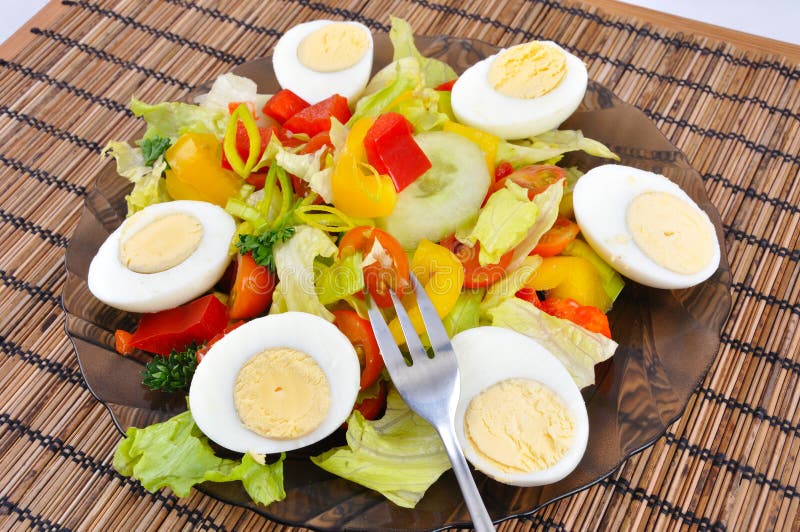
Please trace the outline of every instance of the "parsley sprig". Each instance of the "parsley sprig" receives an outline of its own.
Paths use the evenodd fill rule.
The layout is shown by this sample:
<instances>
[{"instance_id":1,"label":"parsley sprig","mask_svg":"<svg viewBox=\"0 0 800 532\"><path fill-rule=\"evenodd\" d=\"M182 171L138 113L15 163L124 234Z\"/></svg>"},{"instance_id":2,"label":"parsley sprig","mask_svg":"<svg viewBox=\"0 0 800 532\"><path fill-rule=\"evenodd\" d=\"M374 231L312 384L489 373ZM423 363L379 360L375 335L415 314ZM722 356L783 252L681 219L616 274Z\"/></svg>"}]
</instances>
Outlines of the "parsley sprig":
<instances>
[{"instance_id":1,"label":"parsley sprig","mask_svg":"<svg viewBox=\"0 0 800 532\"><path fill-rule=\"evenodd\" d=\"M294 234L296 229L292 226L283 225L276 228L268 230L258 235L246 234L241 234L236 245L242 255L252 251L252 257L257 264L267 267L274 272L275 268L273 253L274 245L288 241Z\"/></svg>"},{"instance_id":2,"label":"parsley sprig","mask_svg":"<svg viewBox=\"0 0 800 532\"><path fill-rule=\"evenodd\" d=\"M152 166L155 161L165 153L171 144L170 138L155 136L155 137L143 139L140 144L140 146L145 165Z\"/></svg>"},{"instance_id":3,"label":"parsley sprig","mask_svg":"<svg viewBox=\"0 0 800 532\"><path fill-rule=\"evenodd\" d=\"M142 374L143 378L143 384L153 390L161 390L165 392L171 392L188 389L197 366L196 357L196 352L199 346L191 345L183 351L174 351L167 356L156 355L146 366Z\"/></svg>"}]
</instances>

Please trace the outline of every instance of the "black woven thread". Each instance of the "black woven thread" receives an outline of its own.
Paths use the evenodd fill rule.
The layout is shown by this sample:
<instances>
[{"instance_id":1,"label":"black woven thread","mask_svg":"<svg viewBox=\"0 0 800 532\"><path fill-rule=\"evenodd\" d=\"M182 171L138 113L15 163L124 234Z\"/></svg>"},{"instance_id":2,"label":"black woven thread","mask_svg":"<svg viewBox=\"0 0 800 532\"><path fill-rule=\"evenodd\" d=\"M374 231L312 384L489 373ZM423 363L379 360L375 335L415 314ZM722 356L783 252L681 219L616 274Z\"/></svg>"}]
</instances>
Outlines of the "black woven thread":
<instances>
[{"instance_id":1,"label":"black woven thread","mask_svg":"<svg viewBox=\"0 0 800 532\"><path fill-rule=\"evenodd\" d=\"M56 376L60 379L87 389L85 381L81 373L76 369L68 367L57 361L51 360L42 355L22 347L18 344L8 339L4 336L0 334L0 350L10 357L14 357Z\"/></svg>"},{"instance_id":2,"label":"black woven thread","mask_svg":"<svg viewBox=\"0 0 800 532\"><path fill-rule=\"evenodd\" d=\"M189 524L212 530L222 531L226 529L209 518L205 516L198 510L193 510L179 503L177 497L171 495L167 496L160 492L152 493L145 490L137 481L123 476L116 472L111 465L103 462L67 444L58 437L46 434L37 429L33 429L21 421L13 418L7 413L1 413L0 418L0 426L6 426L11 430L23 434L31 441L77 464L81 468L106 477L117 479L133 493L139 497L148 496L153 500L159 502L169 511L174 511L179 515L187 518Z\"/></svg>"},{"instance_id":3,"label":"black woven thread","mask_svg":"<svg viewBox=\"0 0 800 532\"><path fill-rule=\"evenodd\" d=\"M724 188L728 188L734 193L743 193L745 197L758 200L783 210L787 211L792 214L796 214L800 213L800 206L778 198L770 196L763 192L759 192L751 187L743 187L718 174L705 174L701 178L706 181L711 181L720 183Z\"/></svg>"},{"instance_id":4,"label":"black woven thread","mask_svg":"<svg viewBox=\"0 0 800 532\"><path fill-rule=\"evenodd\" d=\"M257 33L274 37L280 37L283 33L273 28L269 28L255 25L246 21L233 17L215 8L210 8L198 5L195 3L182 0L165 0L165 1L183 8L194 10L221 21L227 22Z\"/></svg>"},{"instance_id":5,"label":"black woven thread","mask_svg":"<svg viewBox=\"0 0 800 532\"><path fill-rule=\"evenodd\" d=\"M25 281L21 280L1 269L0 270L0 281L5 286L17 291L25 292L39 301L58 306L60 302L60 298L51 291L36 285L32 285Z\"/></svg>"},{"instance_id":6,"label":"black woven thread","mask_svg":"<svg viewBox=\"0 0 800 532\"><path fill-rule=\"evenodd\" d=\"M655 509L662 514L692 526L698 527L699 530L707 530L722 531L726 530L724 524L719 521L712 522L710 518L706 517L698 517L693 511L685 510L664 500L653 494L649 494L646 490L640 487L633 488L628 480L623 478L615 479L611 477L607 477L601 481L601 484L607 487L611 486L616 491L625 495L629 495L635 501L643 502L649 507Z\"/></svg>"},{"instance_id":7,"label":"black woven thread","mask_svg":"<svg viewBox=\"0 0 800 532\"><path fill-rule=\"evenodd\" d=\"M0 221L10 224L15 228L38 236L43 240L59 247L66 247L68 243L68 239L64 236L47 228L44 228L20 216L15 216L0 207Z\"/></svg>"},{"instance_id":8,"label":"black woven thread","mask_svg":"<svg viewBox=\"0 0 800 532\"><path fill-rule=\"evenodd\" d=\"M781 356L780 354L774 351L768 351L764 348L760 346L754 346L737 338L733 338L727 332L720 335L720 342L733 348L754 357L763 359L769 363L780 365L782 368L795 373L800 374L800 362L794 360L790 358Z\"/></svg>"},{"instance_id":9,"label":"black woven thread","mask_svg":"<svg viewBox=\"0 0 800 532\"><path fill-rule=\"evenodd\" d=\"M111 63L126 69L140 73L157 80L187 90L191 90L195 87L188 83L173 77L167 75L159 71L139 65L131 61L125 60L107 52L80 42L50 30L43 30L39 28L31 28L33 34L51 39L63 45L71 48L75 48L91 56Z\"/></svg>"},{"instance_id":10,"label":"black woven thread","mask_svg":"<svg viewBox=\"0 0 800 532\"><path fill-rule=\"evenodd\" d=\"M238 65L246 61L245 57L235 55L195 41L192 41L172 32L164 31L137 21L134 17L123 15L112 10L102 8L94 4L89 3L83 0L71 1L62 1L63 5L76 6L119 22L149 34L203 53L221 61Z\"/></svg>"},{"instance_id":11,"label":"black woven thread","mask_svg":"<svg viewBox=\"0 0 800 532\"><path fill-rule=\"evenodd\" d=\"M684 119L676 119L648 109L641 109L651 120L662 121L667 124L674 125L687 129L691 132L709 138L713 138L719 140L733 140L741 143L747 148L760 154L782 159L783 161L795 164L800 164L800 155L787 153L753 141L741 134L732 132L723 132L712 129L703 128L695 124L690 123Z\"/></svg>"},{"instance_id":12,"label":"black woven thread","mask_svg":"<svg viewBox=\"0 0 800 532\"><path fill-rule=\"evenodd\" d=\"M354 20L362 23L369 27L379 31L388 32L390 28L389 25L384 24L374 19L364 16L357 12L336 7L332 7L320 2L312 2L308 0L294 0L297 4L312 10L324 12L324 13Z\"/></svg>"},{"instance_id":13,"label":"black woven thread","mask_svg":"<svg viewBox=\"0 0 800 532\"><path fill-rule=\"evenodd\" d=\"M787 258L792 262L796 262L800 261L800 249L796 249L792 250L788 248L780 246L764 238L760 238L756 236L734 228L724 223L723 227L727 236L731 236L738 241L743 241L751 245L755 245L770 252L780 257Z\"/></svg>"},{"instance_id":14,"label":"black woven thread","mask_svg":"<svg viewBox=\"0 0 800 532\"><path fill-rule=\"evenodd\" d=\"M760 406L756 407L718 393L711 389L706 387L697 387L696 392L704 399L724 405L729 408L738 410L745 414L766 422L770 425L779 429L783 432L796 437L800 436L800 425L793 424L790 420L784 419L774 415L769 415L764 408Z\"/></svg>"},{"instance_id":15,"label":"black woven thread","mask_svg":"<svg viewBox=\"0 0 800 532\"><path fill-rule=\"evenodd\" d=\"M787 300L777 298L777 297L771 294L766 294L756 291L752 286L746 285L740 282L732 284L731 288L735 292L741 293L748 297L754 298L758 301L762 301L771 306L775 306L781 310L788 310L793 314L800 315L800 303L793 303Z\"/></svg>"},{"instance_id":16,"label":"black woven thread","mask_svg":"<svg viewBox=\"0 0 800 532\"><path fill-rule=\"evenodd\" d=\"M71 183L61 178L59 178L43 170L31 168L21 161L0 153L0 163L16 171L24 173L28 175L41 183L53 186L61 190L65 190L78 196L83 197L87 195L86 187L80 185Z\"/></svg>"},{"instance_id":17,"label":"black woven thread","mask_svg":"<svg viewBox=\"0 0 800 532\"><path fill-rule=\"evenodd\" d=\"M45 518L40 514L34 512L28 508L20 506L10 500L6 495L0 496L0 508L9 514L11 513L16 514L16 522L29 522L32 529L50 532L70 531L70 529Z\"/></svg>"},{"instance_id":18,"label":"black woven thread","mask_svg":"<svg viewBox=\"0 0 800 532\"><path fill-rule=\"evenodd\" d=\"M767 477L764 473L756 472L752 466L742 464L731 459L721 452L714 453L709 449L691 443L684 437L677 437L674 433L668 432L664 436L667 444L675 446L679 449L688 452L689 456L697 457L704 461L710 462L713 466L722 468L730 472L740 474L743 479L753 482L761 486L765 486L771 491L777 492L790 499L800 497L800 493L794 486L782 484L779 479Z\"/></svg>"},{"instance_id":19,"label":"black woven thread","mask_svg":"<svg viewBox=\"0 0 800 532\"><path fill-rule=\"evenodd\" d=\"M68 141L78 146L99 154L101 150L100 144L94 141L83 138L68 131L63 130L53 125L21 112L11 109L6 106L0 106L0 114L3 114L13 119L24 123L33 128L47 133L60 140Z\"/></svg>"}]
</instances>

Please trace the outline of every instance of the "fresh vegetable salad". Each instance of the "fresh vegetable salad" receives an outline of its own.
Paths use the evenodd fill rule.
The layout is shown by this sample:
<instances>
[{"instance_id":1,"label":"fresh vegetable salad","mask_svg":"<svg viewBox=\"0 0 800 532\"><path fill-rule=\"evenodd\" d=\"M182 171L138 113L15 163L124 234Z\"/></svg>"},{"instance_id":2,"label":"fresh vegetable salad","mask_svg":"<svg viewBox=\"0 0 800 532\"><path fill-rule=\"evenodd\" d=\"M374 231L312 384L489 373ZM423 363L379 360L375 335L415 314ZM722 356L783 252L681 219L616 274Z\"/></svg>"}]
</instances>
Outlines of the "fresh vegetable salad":
<instances>
[{"instance_id":1,"label":"fresh vegetable salad","mask_svg":"<svg viewBox=\"0 0 800 532\"><path fill-rule=\"evenodd\" d=\"M371 32L356 22L313 21L288 30L274 49L273 64L281 89L273 95L259 94L253 81L228 73L192 103L131 101L131 110L148 124L144 136L133 144L112 141L106 149L133 187L127 198L128 218L105 242L90 265L88 284L97 298L114 307L142 314L135 331L116 330L116 349L123 357L138 349L153 355L142 376L150 389L187 394L190 410L156 426L129 429L114 455L114 467L152 490L167 486L182 497L198 482L240 480L253 500L264 505L283 499L283 453L323 440L335 431L346 431L346 444L310 458L318 467L380 492L399 506L413 507L450 464L435 429L409 410L392 386L366 314L368 298L382 308L399 345L405 341L392 309L391 290L402 296L418 333L425 329L410 293L410 272L419 277L456 347L462 367L462 388L481 394L462 410L467 456L478 469L504 482L528 485L559 480L577 465L586 443L585 409L577 389L594 384L594 365L612 356L616 348L606 315L624 286L618 269L638 281L672 288L700 282L716 269L720 250L708 218L666 177L608 164L583 176L580 168L559 166L563 153L578 150L607 159L617 158L607 147L576 132L555 129L580 105L588 81L584 63L549 41L514 46L472 66L460 78L447 63L420 55L407 22L392 17L393 61L371 77L373 46ZM495 386L479 384L469 376L495 372L510 378ZM239 460L216 457L210 441L243 455ZM625 191L612 209L608 194Z\"/></svg>"}]
</instances>

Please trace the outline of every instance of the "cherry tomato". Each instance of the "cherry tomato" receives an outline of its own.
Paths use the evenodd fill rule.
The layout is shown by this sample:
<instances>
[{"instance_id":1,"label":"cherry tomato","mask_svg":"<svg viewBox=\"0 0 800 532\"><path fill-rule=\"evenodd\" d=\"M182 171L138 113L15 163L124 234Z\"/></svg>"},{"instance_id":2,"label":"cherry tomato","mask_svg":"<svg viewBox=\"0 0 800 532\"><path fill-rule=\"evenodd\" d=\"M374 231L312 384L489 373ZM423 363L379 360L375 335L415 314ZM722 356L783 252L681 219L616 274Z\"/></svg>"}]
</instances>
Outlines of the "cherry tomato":
<instances>
[{"instance_id":1,"label":"cherry tomato","mask_svg":"<svg viewBox=\"0 0 800 532\"><path fill-rule=\"evenodd\" d=\"M487 195L488 196L505 187L506 180L509 180L524 188L528 189L529 199L533 199L535 195L544 191L551 185L561 180L565 183L566 174L565 170L557 166L551 165L530 165L518 169L492 184Z\"/></svg>"},{"instance_id":2,"label":"cherry tomato","mask_svg":"<svg viewBox=\"0 0 800 532\"><path fill-rule=\"evenodd\" d=\"M229 310L230 319L248 319L253 318L266 311L271 303L274 290L277 283L277 278L269 269L256 263L251 254L237 255L236 264L236 276L230 293Z\"/></svg>"},{"instance_id":3,"label":"cherry tomato","mask_svg":"<svg viewBox=\"0 0 800 532\"><path fill-rule=\"evenodd\" d=\"M440 245L448 249L459 259L463 266L465 275L464 280L464 287L470 289L488 287L503 278L512 259L513 254L513 250L502 256L498 264L492 264L481 266L479 260L480 245L477 242L474 247L470 247L457 240L454 236L450 236L441 241Z\"/></svg>"},{"instance_id":4,"label":"cherry tomato","mask_svg":"<svg viewBox=\"0 0 800 532\"><path fill-rule=\"evenodd\" d=\"M509 175L514 172L513 166L508 162L504 161L495 166L494 181L496 182L501 180Z\"/></svg>"},{"instance_id":5,"label":"cherry tomato","mask_svg":"<svg viewBox=\"0 0 800 532\"><path fill-rule=\"evenodd\" d=\"M378 306L383 307L393 306L389 289L393 289L401 297L410 291L411 287L409 279L409 266L408 259L401 245L390 235L384 231L370 226L360 226L352 229L345 234L340 242L339 247L340 254L345 255L360 252L365 256L372 250L376 238L388 255L389 261L378 260L364 267L363 270L365 285Z\"/></svg>"},{"instance_id":6,"label":"cherry tomato","mask_svg":"<svg viewBox=\"0 0 800 532\"><path fill-rule=\"evenodd\" d=\"M213 337L202 347L196 350L196 360L198 364L201 362L207 353L214 344L222 338L228 333L237 328L245 323L243 319L227 326L223 331L217 334Z\"/></svg>"},{"instance_id":7,"label":"cherry tomato","mask_svg":"<svg viewBox=\"0 0 800 532\"><path fill-rule=\"evenodd\" d=\"M354 410L358 410L366 420L371 420L377 419L379 415L383 412L386 404L387 392L387 386L385 381L381 381L379 385L379 391L375 397L366 398L354 406Z\"/></svg>"},{"instance_id":8,"label":"cherry tomato","mask_svg":"<svg viewBox=\"0 0 800 532\"><path fill-rule=\"evenodd\" d=\"M369 321L362 318L353 310L335 310L334 315L334 323L339 329L352 343L359 358L362 368L360 383L360 389L364 390L370 386L378 379L384 366L383 359Z\"/></svg>"},{"instance_id":9,"label":"cherry tomato","mask_svg":"<svg viewBox=\"0 0 800 532\"><path fill-rule=\"evenodd\" d=\"M611 334L607 316L597 307L581 305L573 299L561 299L549 297L540 303L540 308L545 312L551 315L571 321L581 326L590 331L599 333L611 339Z\"/></svg>"},{"instance_id":10,"label":"cherry tomato","mask_svg":"<svg viewBox=\"0 0 800 532\"><path fill-rule=\"evenodd\" d=\"M542 257L551 257L559 254L576 238L580 230L577 224L564 217L558 217L555 222L552 228L543 234L536 246L529 255L538 255Z\"/></svg>"},{"instance_id":11,"label":"cherry tomato","mask_svg":"<svg viewBox=\"0 0 800 532\"><path fill-rule=\"evenodd\" d=\"M537 292L532 288L528 287L524 287L515 293L515 297L519 298L532 304L537 307L541 306L540 305L540 301Z\"/></svg>"}]
</instances>

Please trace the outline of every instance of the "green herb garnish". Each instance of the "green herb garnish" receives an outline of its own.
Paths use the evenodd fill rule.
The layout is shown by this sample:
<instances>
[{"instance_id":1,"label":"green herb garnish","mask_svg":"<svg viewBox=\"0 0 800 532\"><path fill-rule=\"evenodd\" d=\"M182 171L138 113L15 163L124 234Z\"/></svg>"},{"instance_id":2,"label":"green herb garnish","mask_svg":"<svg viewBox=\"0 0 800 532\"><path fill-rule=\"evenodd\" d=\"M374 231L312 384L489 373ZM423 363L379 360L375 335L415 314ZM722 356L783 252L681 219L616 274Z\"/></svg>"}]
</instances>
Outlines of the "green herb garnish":
<instances>
[{"instance_id":1,"label":"green herb garnish","mask_svg":"<svg viewBox=\"0 0 800 532\"><path fill-rule=\"evenodd\" d=\"M144 164L147 166L152 166L155 161L165 153L171 144L171 139L159 136L154 137L141 140L140 146L144 160Z\"/></svg>"},{"instance_id":2,"label":"green herb garnish","mask_svg":"<svg viewBox=\"0 0 800 532\"><path fill-rule=\"evenodd\" d=\"M160 390L166 392L171 392L188 389L197 366L196 355L199 346L192 345L180 352L173 350L167 357L156 355L146 366L145 371L142 372L143 384L153 390Z\"/></svg>"},{"instance_id":3,"label":"green herb garnish","mask_svg":"<svg viewBox=\"0 0 800 532\"><path fill-rule=\"evenodd\" d=\"M253 260L258 264L266 267L275 272L275 267L273 253L274 245L288 241L294 234L296 229L292 226L282 225L273 229L270 229L259 235L245 234L241 234L236 245L242 255L252 251Z\"/></svg>"}]
</instances>

